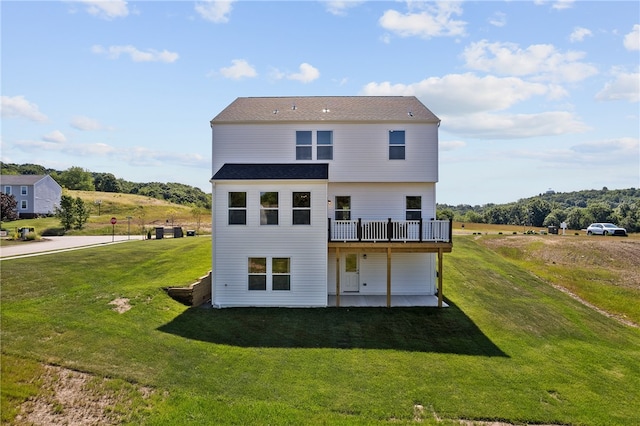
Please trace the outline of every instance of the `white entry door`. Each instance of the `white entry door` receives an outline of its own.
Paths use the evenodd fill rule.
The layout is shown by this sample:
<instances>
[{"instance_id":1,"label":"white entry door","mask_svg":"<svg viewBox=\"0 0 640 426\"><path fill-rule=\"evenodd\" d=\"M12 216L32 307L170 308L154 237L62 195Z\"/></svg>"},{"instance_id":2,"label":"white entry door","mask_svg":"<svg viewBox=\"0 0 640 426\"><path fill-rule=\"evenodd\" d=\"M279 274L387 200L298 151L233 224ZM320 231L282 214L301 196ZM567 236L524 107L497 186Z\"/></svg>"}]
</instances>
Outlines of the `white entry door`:
<instances>
[{"instance_id":1,"label":"white entry door","mask_svg":"<svg viewBox=\"0 0 640 426\"><path fill-rule=\"evenodd\" d=\"M343 292L359 292L359 275L358 254L353 254L345 254L344 262L343 263L344 267L343 274Z\"/></svg>"}]
</instances>

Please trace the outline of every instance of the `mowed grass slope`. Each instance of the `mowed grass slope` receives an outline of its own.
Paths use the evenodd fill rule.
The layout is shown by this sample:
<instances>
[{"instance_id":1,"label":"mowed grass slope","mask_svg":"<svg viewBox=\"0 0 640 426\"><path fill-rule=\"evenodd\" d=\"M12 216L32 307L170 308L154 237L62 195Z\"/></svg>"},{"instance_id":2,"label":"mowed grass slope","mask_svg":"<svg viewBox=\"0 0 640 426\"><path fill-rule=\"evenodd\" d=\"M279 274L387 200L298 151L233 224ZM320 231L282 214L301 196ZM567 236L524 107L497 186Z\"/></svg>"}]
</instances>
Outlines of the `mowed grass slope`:
<instances>
[{"instance_id":1,"label":"mowed grass slope","mask_svg":"<svg viewBox=\"0 0 640 426\"><path fill-rule=\"evenodd\" d=\"M453 253L445 255L444 293L451 308L371 309L188 309L167 297L162 286L189 284L210 269L210 239L190 238L132 242L94 249L2 262L2 357L6 359L48 363L152 387L156 395L135 418L135 424L355 424L394 423L457 424L458 419L499 420L514 423L597 425L637 425L640 396L640 330L621 324L586 307L467 236L455 236ZM128 298L132 308L120 315L108 303L118 298ZM3 387L20 380L16 371L2 371Z\"/></svg>"}]
</instances>

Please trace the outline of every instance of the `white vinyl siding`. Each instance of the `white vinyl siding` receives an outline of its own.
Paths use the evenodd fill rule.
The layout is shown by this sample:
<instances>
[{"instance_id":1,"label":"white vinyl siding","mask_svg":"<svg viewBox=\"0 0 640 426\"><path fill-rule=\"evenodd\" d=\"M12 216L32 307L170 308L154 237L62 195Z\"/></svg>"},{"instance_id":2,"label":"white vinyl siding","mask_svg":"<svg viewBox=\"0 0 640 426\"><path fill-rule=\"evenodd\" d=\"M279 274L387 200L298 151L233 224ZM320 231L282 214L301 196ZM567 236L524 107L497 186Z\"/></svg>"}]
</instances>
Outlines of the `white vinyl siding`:
<instances>
[{"instance_id":1,"label":"white vinyl siding","mask_svg":"<svg viewBox=\"0 0 640 426\"><path fill-rule=\"evenodd\" d=\"M213 276L212 291L213 305L221 307L246 306L286 306L290 307L327 306L327 194L325 181L249 181L225 181L216 183L213 188L213 221L215 231L213 241ZM290 258L290 291L248 291L247 263L249 258L266 258L269 263L275 258ZM231 226L227 224L228 191L247 193L247 226ZM260 192L279 192L279 226L260 226ZM311 224L306 226L293 225L293 192L309 192L311 196Z\"/></svg>"},{"instance_id":2,"label":"white vinyl siding","mask_svg":"<svg viewBox=\"0 0 640 426\"><path fill-rule=\"evenodd\" d=\"M391 258L391 290L393 295L434 295L436 291L437 281L435 274L436 255L432 253L394 253ZM359 295L386 295L387 288L386 273L387 257L386 253L380 253L368 252L364 249L359 252ZM336 268L335 251L330 251L329 255L328 288L329 294L336 295ZM345 261L341 258L341 265ZM366 259L362 256L366 254Z\"/></svg>"},{"instance_id":3,"label":"white vinyl siding","mask_svg":"<svg viewBox=\"0 0 640 426\"><path fill-rule=\"evenodd\" d=\"M329 182L438 182L438 129L436 124L388 123L368 123L364 124L336 123L304 123L304 127L299 123L284 123L265 124L218 124L213 128L212 170L216 172L226 163L300 163L296 158L296 131L310 131L314 133L320 130L332 131L333 155L329 169ZM401 161L389 160L389 130L405 130L405 160ZM311 162L326 162L320 159ZM234 143L240 139L244 143Z\"/></svg>"},{"instance_id":4,"label":"white vinyl siding","mask_svg":"<svg viewBox=\"0 0 640 426\"><path fill-rule=\"evenodd\" d=\"M427 183L364 183L360 184L348 183L329 183L328 200L334 200L336 196L351 196L351 221L360 218L364 220L386 220L390 218L395 221L406 221L406 196L421 196L422 210L422 216L423 220L435 219L436 208L435 203L435 184ZM334 219L335 200L328 210L328 217Z\"/></svg>"}]
</instances>

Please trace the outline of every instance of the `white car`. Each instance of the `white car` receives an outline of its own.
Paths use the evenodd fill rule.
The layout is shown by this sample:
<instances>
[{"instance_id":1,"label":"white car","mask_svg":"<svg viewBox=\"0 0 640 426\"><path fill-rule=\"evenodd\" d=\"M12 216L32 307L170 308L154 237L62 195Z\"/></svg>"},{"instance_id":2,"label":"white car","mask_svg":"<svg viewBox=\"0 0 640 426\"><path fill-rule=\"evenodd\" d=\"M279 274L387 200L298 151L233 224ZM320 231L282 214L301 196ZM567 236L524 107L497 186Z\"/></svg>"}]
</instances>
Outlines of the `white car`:
<instances>
[{"instance_id":1,"label":"white car","mask_svg":"<svg viewBox=\"0 0 640 426\"><path fill-rule=\"evenodd\" d=\"M592 223L587 229L587 235L604 235L627 236L626 229L617 226L611 223Z\"/></svg>"}]
</instances>

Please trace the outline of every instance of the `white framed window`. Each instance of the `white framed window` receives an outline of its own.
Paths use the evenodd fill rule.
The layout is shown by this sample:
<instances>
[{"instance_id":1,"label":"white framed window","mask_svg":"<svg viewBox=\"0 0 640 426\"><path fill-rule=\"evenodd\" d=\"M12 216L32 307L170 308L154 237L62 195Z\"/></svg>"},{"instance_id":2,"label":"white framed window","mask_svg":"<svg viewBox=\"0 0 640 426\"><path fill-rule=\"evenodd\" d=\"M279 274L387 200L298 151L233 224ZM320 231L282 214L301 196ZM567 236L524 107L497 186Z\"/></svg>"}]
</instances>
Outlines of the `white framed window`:
<instances>
[{"instance_id":1,"label":"white framed window","mask_svg":"<svg viewBox=\"0 0 640 426\"><path fill-rule=\"evenodd\" d=\"M248 290L253 291L266 291L267 273L267 259L264 257L250 257L248 260Z\"/></svg>"},{"instance_id":2,"label":"white framed window","mask_svg":"<svg viewBox=\"0 0 640 426\"><path fill-rule=\"evenodd\" d=\"M296 160L312 160L312 131L296 131Z\"/></svg>"},{"instance_id":3,"label":"white framed window","mask_svg":"<svg viewBox=\"0 0 640 426\"><path fill-rule=\"evenodd\" d=\"M278 225L278 192L260 192L260 225Z\"/></svg>"},{"instance_id":4,"label":"white framed window","mask_svg":"<svg viewBox=\"0 0 640 426\"><path fill-rule=\"evenodd\" d=\"M290 258L272 258L271 267L272 265L272 275L271 279L272 285L272 290L277 291L289 291L291 286L290 267Z\"/></svg>"},{"instance_id":5,"label":"white framed window","mask_svg":"<svg viewBox=\"0 0 640 426\"><path fill-rule=\"evenodd\" d=\"M421 196L406 196L406 220L417 220L421 219L422 209Z\"/></svg>"},{"instance_id":6,"label":"white framed window","mask_svg":"<svg viewBox=\"0 0 640 426\"><path fill-rule=\"evenodd\" d=\"M246 225L246 210L247 206L246 201L246 192L229 192L228 197L228 203L229 207L228 214L228 225Z\"/></svg>"},{"instance_id":7,"label":"white framed window","mask_svg":"<svg viewBox=\"0 0 640 426\"><path fill-rule=\"evenodd\" d=\"M290 269L291 259L287 257L276 257L272 258L262 257L248 257L248 291L290 291L291 287L291 274Z\"/></svg>"},{"instance_id":8,"label":"white framed window","mask_svg":"<svg viewBox=\"0 0 640 426\"><path fill-rule=\"evenodd\" d=\"M321 131L317 131L317 160L333 160L333 131L327 130L323 130Z\"/></svg>"},{"instance_id":9,"label":"white framed window","mask_svg":"<svg viewBox=\"0 0 640 426\"><path fill-rule=\"evenodd\" d=\"M405 160L405 131L401 130L389 130L389 160Z\"/></svg>"},{"instance_id":10,"label":"white framed window","mask_svg":"<svg viewBox=\"0 0 640 426\"><path fill-rule=\"evenodd\" d=\"M310 192L292 192L292 204L293 208L292 223L294 225L310 225L311 219L311 204L310 206L311 197Z\"/></svg>"},{"instance_id":11,"label":"white framed window","mask_svg":"<svg viewBox=\"0 0 640 426\"><path fill-rule=\"evenodd\" d=\"M22 196L28 195L28 187L26 186L21 186L21 187L20 191Z\"/></svg>"},{"instance_id":12,"label":"white framed window","mask_svg":"<svg viewBox=\"0 0 640 426\"><path fill-rule=\"evenodd\" d=\"M20 204L20 208L21 210L25 210L28 209L28 204L27 200L21 200Z\"/></svg>"},{"instance_id":13,"label":"white framed window","mask_svg":"<svg viewBox=\"0 0 640 426\"><path fill-rule=\"evenodd\" d=\"M12 187L10 186L5 186L4 189L4 193L8 195L12 195Z\"/></svg>"},{"instance_id":14,"label":"white framed window","mask_svg":"<svg viewBox=\"0 0 640 426\"><path fill-rule=\"evenodd\" d=\"M351 196L335 196L335 210L334 212L335 220L351 220Z\"/></svg>"}]
</instances>

